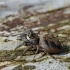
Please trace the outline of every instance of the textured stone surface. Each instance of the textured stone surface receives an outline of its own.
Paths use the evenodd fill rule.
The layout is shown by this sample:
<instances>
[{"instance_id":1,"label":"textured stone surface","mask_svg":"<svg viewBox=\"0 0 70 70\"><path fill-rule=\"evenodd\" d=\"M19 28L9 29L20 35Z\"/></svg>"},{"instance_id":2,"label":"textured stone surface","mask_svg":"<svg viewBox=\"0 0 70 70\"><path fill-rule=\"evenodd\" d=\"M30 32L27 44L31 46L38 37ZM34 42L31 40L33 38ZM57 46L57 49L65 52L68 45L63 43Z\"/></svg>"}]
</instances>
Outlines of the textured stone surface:
<instances>
[{"instance_id":1,"label":"textured stone surface","mask_svg":"<svg viewBox=\"0 0 70 70\"><path fill-rule=\"evenodd\" d=\"M70 32L68 27L66 26L69 25L70 25L70 22L68 21L64 21L66 22L59 22L59 23L52 25L54 24L49 24L46 26L45 26L38 28L32 28L35 32L39 30L40 30L40 32L39 36L41 35L48 34L49 31L47 30L50 29L50 32L53 28L55 31L53 31L54 35L53 33L54 36L59 38L59 39L62 43L64 46L63 46L60 54L53 54L53 55L56 59L56 60L52 58L48 55L44 55L44 54L45 53L41 52L35 56L34 53L36 51L28 51L25 56L20 56L22 53L24 49L25 48L27 47L23 45L23 41L21 41L17 40L17 36L19 36L14 32L12 31L8 33L10 34L7 38L6 35L7 34L6 32L4 36L2 35L1 35L0 40L1 40L0 43L0 55L1 53L0 58L1 62L2 61L0 65L1 70L18 70L16 69L24 70L22 69L26 70L30 70L28 69L33 70L48 70L46 69L51 70L56 70L54 69L59 70L69 70L70 64L70 55L69 51L70 53L70 49L69 40L70 40L69 36L69 32ZM20 48L19 48L15 51L11 51L13 50L17 47L20 46ZM20 32L17 30L16 30L18 34L23 33L22 31ZM16 36L12 36L11 33L14 33L15 35ZM59 30L57 32L56 34L56 30ZM20 26L19 28L21 29ZM10 62L5 62L8 61ZM67 27L67 31L66 29ZM2 32L0 33L2 34ZM67 23L69 24L66 24ZM2 64L3 63L5 64Z\"/></svg>"},{"instance_id":2,"label":"textured stone surface","mask_svg":"<svg viewBox=\"0 0 70 70\"><path fill-rule=\"evenodd\" d=\"M18 6L18 5L14 3L17 1L15 0L16 1L11 0L8 1L9 5L10 3L9 9L10 7L9 11L11 8L12 10L10 11L13 11L13 8L15 8L15 7L12 7L11 7L12 3L15 4L16 8L14 12L16 13L16 9L20 8L19 12L19 16L17 15L9 15L4 18L1 18L0 21L0 70L70 70L70 19L69 8L61 9L62 10L51 11L53 10L61 8L65 6L65 7L70 5L70 4L69 0L60 0L62 1L58 0L55 1L51 0L35 0L35 2L32 0L31 1L33 2L28 1L29 0L24 0L25 2L25 6L27 7L25 7L22 5L21 4L19 8L17 8ZM35 55L35 50L31 50L31 49L26 52L26 55L22 56L21 55L24 50L27 47L23 45L23 41L17 40L17 37L24 32L25 29L29 29L27 28L32 28L32 30L40 36L46 34L52 34L60 40L62 45L62 48L59 54L52 54L56 59L56 60L52 58L48 55L44 55L44 52L39 52L35 57L34 53ZM7 14L3 12L5 14L3 14L4 16L10 13L6 11L7 12ZM22 0L19 2L17 3L22 3L23 5ZM20 47L15 50L13 50L17 47ZM11 5L10 2L10 1L11 1ZM58 1L57 3L55 2ZM46 12L49 11L51 12ZM28 2L28 4L26 3ZM46 7L47 5L47 9ZM6 8L4 9L6 10Z\"/></svg>"}]
</instances>

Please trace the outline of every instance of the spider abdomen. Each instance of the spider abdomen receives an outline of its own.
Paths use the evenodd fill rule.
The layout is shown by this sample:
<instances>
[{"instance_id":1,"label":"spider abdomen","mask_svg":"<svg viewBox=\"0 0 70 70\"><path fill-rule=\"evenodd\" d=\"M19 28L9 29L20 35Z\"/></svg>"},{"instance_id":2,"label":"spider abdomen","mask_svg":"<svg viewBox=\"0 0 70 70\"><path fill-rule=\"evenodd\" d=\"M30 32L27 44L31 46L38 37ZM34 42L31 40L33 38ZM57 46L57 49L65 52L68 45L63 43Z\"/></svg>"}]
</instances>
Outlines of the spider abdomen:
<instances>
[{"instance_id":1,"label":"spider abdomen","mask_svg":"<svg viewBox=\"0 0 70 70\"><path fill-rule=\"evenodd\" d=\"M53 38L51 38L47 36L46 36L43 38L44 37L40 38L40 45L43 49L45 53L59 53L61 48L61 44L58 39L51 37Z\"/></svg>"}]
</instances>

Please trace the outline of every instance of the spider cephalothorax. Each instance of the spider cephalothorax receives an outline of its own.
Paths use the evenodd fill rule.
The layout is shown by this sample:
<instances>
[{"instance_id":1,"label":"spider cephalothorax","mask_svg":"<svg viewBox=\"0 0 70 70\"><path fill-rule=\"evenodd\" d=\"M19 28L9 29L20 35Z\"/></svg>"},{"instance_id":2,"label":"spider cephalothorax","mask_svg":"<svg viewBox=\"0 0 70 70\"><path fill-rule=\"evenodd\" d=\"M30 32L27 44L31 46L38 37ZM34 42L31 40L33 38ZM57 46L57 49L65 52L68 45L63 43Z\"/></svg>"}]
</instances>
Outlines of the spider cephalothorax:
<instances>
[{"instance_id":1,"label":"spider cephalothorax","mask_svg":"<svg viewBox=\"0 0 70 70\"><path fill-rule=\"evenodd\" d=\"M25 31L22 35L22 40L27 43L28 42L31 44L35 45L39 44L39 36L35 33L31 30L33 29L29 29L25 30Z\"/></svg>"},{"instance_id":2,"label":"spider cephalothorax","mask_svg":"<svg viewBox=\"0 0 70 70\"><path fill-rule=\"evenodd\" d=\"M26 37L28 41L29 39L29 43L30 42L33 44L39 44L39 36L30 29L27 34Z\"/></svg>"},{"instance_id":3,"label":"spider cephalothorax","mask_svg":"<svg viewBox=\"0 0 70 70\"><path fill-rule=\"evenodd\" d=\"M20 35L21 39L22 40L24 45L28 47L23 51L23 54L32 47L38 50L36 52L37 54L39 47L38 49L39 41L39 36L35 33L31 30L33 29L28 29L26 30ZM16 50L18 48L17 46Z\"/></svg>"}]
</instances>

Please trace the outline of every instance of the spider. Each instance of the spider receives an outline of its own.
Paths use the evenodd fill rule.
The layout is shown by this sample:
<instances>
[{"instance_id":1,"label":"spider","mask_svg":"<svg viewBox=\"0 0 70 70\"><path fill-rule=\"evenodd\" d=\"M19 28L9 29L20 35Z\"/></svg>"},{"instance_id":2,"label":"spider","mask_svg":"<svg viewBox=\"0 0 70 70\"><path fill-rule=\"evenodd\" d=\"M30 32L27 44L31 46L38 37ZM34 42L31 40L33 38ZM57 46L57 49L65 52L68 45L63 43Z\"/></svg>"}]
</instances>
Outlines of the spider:
<instances>
[{"instance_id":1,"label":"spider","mask_svg":"<svg viewBox=\"0 0 70 70\"><path fill-rule=\"evenodd\" d=\"M52 35L45 35L47 34L43 35L37 36L39 35L35 33L31 30L33 29L28 29L26 30L25 30L23 34L20 35L22 36L20 36L23 41L25 46L27 46L25 50L24 50L22 54L26 54L24 53L29 50L29 49L33 47L33 48L37 49L35 53L36 55L40 49L41 50L45 52L47 55L47 52L50 56L51 53L59 53L61 49L61 44L59 40ZM52 55L52 57L53 57L53 56Z\"/></svg>"}]
</instances>

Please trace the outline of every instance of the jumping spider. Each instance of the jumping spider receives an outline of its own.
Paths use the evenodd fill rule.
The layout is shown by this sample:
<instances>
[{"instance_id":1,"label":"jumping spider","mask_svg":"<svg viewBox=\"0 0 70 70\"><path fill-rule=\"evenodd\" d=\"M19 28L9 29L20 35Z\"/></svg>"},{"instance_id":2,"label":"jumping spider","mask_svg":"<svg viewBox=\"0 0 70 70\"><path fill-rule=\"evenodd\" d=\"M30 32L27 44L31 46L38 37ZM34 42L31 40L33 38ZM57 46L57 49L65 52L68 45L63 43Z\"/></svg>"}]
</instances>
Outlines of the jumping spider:
<instances>
[{"instance_id":1,"label":"jumping spider","mask_svg":"<svg viewBox=\"0 0 70 70\"><path fill-rule=\"evenodd\" d=\"M49 54L52 53L59 53L61 48L61 44L59 40L56 38L55 38L51 35L43 35L39 36L35 33L31 30L33 29L27 29L27 31L26 29L22 35L21 33L21 38L24 42L24 45L28 46L27 47L23 52L23 54L28 50L33 47L34 48L36 48L37 49L35 53L36 55L39 50L43 50L44 52Z\"/></svg>"}]
</instances>

